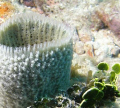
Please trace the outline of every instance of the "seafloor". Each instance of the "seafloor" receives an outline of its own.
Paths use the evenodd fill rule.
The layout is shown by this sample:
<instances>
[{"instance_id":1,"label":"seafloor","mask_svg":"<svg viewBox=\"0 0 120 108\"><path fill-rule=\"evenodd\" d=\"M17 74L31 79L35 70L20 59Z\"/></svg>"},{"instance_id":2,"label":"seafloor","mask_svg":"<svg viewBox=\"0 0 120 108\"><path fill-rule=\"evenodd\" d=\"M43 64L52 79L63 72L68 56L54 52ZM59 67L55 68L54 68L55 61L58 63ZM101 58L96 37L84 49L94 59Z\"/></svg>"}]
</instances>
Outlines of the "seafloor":
<instances>
[{"instance_id":1,"label":"seafloor","mask_svg":"<svg viewBox=\"0 0 120 108\"><path fill-rule=\"evenodd\" d=\"M119 0L5 0L0 0L1 5L4 2L8 3L10 1L10 5L6 5L8 9L8 11L2 10L0 7L0 15L1 13L0 19L1 23L5 22L10 16L15 14L16 13L21 13L27 11L33 11L37 12L46 16L62 22L69 27L73 28L75 33L74 34L73 39L74 51L72 63L73 80L71 80L72 85L74 82L81 81L86 82L86 78L88 74L88 71L91 70L93 74L97 71L97 70L96 66L101 62L105 62L109 64L111 69L112 65L120 62L120 13L119 8L120 10L120 4ZM119 103L120 103L118 98L117 100L114 107L109 104L104 108L115 108L120 107ZM119 90L120 90L120 86L119 84L120 78L118 78L118 82L117 85Z\"/></svg>"}]
</instances>

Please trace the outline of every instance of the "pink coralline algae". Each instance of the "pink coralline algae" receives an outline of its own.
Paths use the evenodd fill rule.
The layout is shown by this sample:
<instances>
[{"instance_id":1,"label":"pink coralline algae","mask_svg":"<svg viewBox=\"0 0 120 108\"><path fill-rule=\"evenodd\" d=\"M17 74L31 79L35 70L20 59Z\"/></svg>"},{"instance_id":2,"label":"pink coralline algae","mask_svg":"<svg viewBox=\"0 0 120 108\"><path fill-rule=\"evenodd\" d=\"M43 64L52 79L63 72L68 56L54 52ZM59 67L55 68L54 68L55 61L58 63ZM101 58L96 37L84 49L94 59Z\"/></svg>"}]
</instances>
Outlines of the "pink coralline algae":
<instances>
[{"instance_id":1,"label":"pink coralline algae","mask_svg":"<svg viewBox=\"0 0 120 108\"><path fill-rule=\"evenodd\" d=\"M103 23L107 26L108 26L109 29L119 38L120 38L120 11L119 10L120 6L116 4L118 3L117 2L111 3L105 2L107 3L104 3L99 6L98 7L96 11L96 13L98 17L99 18L100 18Z\"/></svg>"},{"instance_id":2,"label":"pink coralline algae","mask_svg":"<svg viewBox=\"0 0 120 108\"><path fill-rule=\"evenodd\" d=\"M27 6L34 7L35 6L34 1L35 0L23 0L23 4Z\"/></svg>"},{"instance_id":3,"label":"pink coralline algae","mask_svg":"<svg viewBox=\"0 0 120 108\"><path fill-rule=\"evenodd\" d=\"M44 9L42 9L46 6L52 7L53 6L57 3L55 0L24 0L20 2L22 3L28 7L36 7L37 11L41 14L44 14Z\"/></svg>"},{"instance_id":4,"label":"pink coralline algae","mask_svg":"<svg viewBox=\"0 0 120 108\"><path fill-rule=\"evenodd\" d=\"M113 18L109 23L109 27L111 30L112 31L117 35L118 35L119 39L120 37L120 18Z\"/></svg>"}]
</instances>

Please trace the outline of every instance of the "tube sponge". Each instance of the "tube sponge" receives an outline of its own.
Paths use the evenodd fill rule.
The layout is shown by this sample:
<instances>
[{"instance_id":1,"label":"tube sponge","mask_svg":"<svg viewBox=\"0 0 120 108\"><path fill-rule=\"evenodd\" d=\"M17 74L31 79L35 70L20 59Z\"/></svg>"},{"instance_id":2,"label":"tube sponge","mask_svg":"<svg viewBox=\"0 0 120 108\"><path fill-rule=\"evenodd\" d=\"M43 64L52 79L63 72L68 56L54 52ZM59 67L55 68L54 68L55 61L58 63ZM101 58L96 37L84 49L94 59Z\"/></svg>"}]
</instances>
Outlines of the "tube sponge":
<instances>
[{"instance_id":1,"label":"tube sponge","mask_svg":"<svg viewBox=\"0 0 120 108\"><path fill-rule=\"evenodd\" d=\"M72 45L72 38L73 32L67 27L63 24L59 22L53 20L49 18L33 12L29 12L31 13L24 13L18 14L12 17L0 26L0 108L25 108L29 105L34 101L44 96L48 97L52 97L53 96L61 90L65 90L68 85L69 85L70 77L70 70L73 50Z\"/></svg>"}]
</instances>

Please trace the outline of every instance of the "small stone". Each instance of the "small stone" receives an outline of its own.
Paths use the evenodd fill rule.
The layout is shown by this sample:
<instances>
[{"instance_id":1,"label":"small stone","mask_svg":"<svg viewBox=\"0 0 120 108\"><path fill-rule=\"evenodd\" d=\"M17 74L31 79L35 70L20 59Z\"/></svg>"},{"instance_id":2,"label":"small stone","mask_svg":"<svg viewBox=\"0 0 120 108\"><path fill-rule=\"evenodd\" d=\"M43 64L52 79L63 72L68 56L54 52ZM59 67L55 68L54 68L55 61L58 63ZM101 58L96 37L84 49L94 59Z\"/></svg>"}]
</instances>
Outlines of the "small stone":
<instances>
[{"instance_id":1,"label":"small stone","mask_svg":"<svg viewBox=\"0 0 120 108\"><path fill-rule=\"evenodd\" d=\"M73 100L72 99L71 103L74 107L75 104L75 101Z\"/></svg>"},{"instance_id":2,"label":"small stone","mask_svg":"<svg viewBox=\"0 0 120 108\"><path fill-rule=\"evenodd\" d=\"M118 57L120 53L120 48L119 47L115 47L111 49L111 56L114 57Z\"/></svg>"},{"instance_id":3,"label":"small stone","mask_svg":"<svg viewBox=\"0 0 120 108\"><path fill-rule=\"evenodd\" d=\"M85 51L88 56L93 57L94 55L94 50L93 46L91 42L87 42L86 44L85 42L84 49Z\"/></svg>"},{"instance_id":4,"label":"small stone","mask_svg":"<svg viewBox=\"0 0 120 108\"><path fill-rule=\"evenodd\" d=\"M77 43L76 41L75 47L76 48L74 48L76 53L80 55L85 53L84 48L83 50L84 45L83 42L79 41Z\"/></svg>"},{"instance_id":5,"label":"small stone","mask_svg":"<svg viewBox=\"0 0 120 108\"><path fill-rule=\"evenodd\" d=\"M82 42L86 43L85 42L91 41L91 34L86 30L84 31L83 29L82 31L78 31L79 38Z\"/></svg>"},{"instance_id":6,"label":"small stone","mask_svg":"<svg viewBox=\"0 0 120 108\"><path fill-rule=\"evenodd\" d=\"M120 58L120 54L118 54L118 58Z\"/></svg>"},{"instance_id":7,"label":"small stone","mask_svg":"<svg viewBox=\"0 0 120 108\"><path fill-rule=\"evenodd\" d=\"M55 5L55 0L47 0L46 3L46 4L50 6Z\"/></svg>"}]
</instances>

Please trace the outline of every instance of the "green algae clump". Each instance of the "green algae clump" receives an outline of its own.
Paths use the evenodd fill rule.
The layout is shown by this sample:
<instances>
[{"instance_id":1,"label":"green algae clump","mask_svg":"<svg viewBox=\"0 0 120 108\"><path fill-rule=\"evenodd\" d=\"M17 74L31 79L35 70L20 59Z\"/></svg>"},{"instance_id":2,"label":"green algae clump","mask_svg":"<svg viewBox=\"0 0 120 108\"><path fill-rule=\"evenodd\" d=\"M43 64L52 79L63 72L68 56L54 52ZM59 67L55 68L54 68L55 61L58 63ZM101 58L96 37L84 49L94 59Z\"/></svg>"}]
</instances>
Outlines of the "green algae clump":
<instances>
[{"instance_id":1,"label":"green algae clump","mask_svg":"<svg viewBox=\"0 0 120 108\"><path fill-rule=\"evenodd\" d=\"M112 66L112 70L117 74L119 74L120 72L120 64L116 64Z\"/></svg>"},{"instance_id":2,"label":"green algae clump","mask_svg":"<svg viewBox=\"0 0 120 108\"><path fill-rule=\"evenodd\" d=\"M108 64L106 63L99 63L98 65L98 69L101 70L108 70L109 68Z\"/></svg>"}]
</instances>

